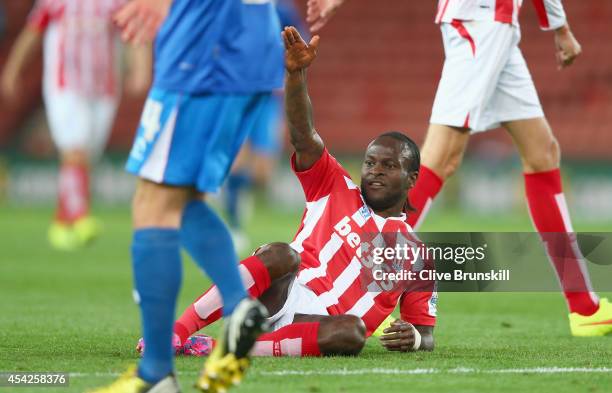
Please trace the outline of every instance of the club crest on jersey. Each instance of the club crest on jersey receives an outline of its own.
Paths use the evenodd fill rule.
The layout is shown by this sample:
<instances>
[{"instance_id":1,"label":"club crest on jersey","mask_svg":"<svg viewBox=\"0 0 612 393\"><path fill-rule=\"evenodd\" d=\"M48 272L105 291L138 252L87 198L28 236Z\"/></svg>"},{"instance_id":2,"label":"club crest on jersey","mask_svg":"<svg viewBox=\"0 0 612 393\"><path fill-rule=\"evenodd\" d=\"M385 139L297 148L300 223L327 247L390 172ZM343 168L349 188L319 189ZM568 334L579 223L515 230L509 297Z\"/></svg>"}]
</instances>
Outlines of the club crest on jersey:
<instances>
[{"instance_id":1,"label":"club crest on jersey","mask_svg":"<svg viewBox=\"0 0 612 393\"><path fill-rule=\"evenodd\" d=\"M371 216L371 214L369 208L365 205L363 205L359 210L359 212L364 219L366 220L370 218Z\"/></svg>"}]
</instances>

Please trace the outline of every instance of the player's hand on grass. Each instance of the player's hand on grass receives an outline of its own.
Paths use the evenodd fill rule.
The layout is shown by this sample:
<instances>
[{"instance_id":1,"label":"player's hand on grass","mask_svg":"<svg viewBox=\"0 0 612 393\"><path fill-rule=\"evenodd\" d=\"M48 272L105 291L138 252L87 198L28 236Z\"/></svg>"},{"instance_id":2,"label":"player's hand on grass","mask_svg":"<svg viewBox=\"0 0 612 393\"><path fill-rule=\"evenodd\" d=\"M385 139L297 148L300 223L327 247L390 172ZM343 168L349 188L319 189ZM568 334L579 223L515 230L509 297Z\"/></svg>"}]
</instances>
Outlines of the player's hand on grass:
<instances>
[{"instance_id":1,"label":"player's hand on grass","mask_svg":"<svg viewBox=\"0 0 612 393\"><path fill-rule=\"evenodd\" d=\"M285 65L288 72L290 73L302 70L308 67L316 57L320 37L316 34L307 45L295 27L291 26L289 27L285 27L281 34L285 45Z\"/></svg>"},{"instance_id":2,"label":"player's hand on grass","mask_svg":"<svg viewBox=\"0 0 612 393\"><path fill-rule=\"evenodd\" d=\"M582 50L581 46L574 36L567 24L555 31L555 37L556 57L559 69L565 68L571 65L580 54L581 54Z\"/></svg>"},{"instance_id":3,"label":"player's hand on grass","mask_svg":"<svg viewBox=\"0 0 612 393\"><path fill-rule=\"evenodd\" d=\"M380 338L380 342L387 350L405 352L414 351L415 337L415 328L412 324L397 318L391 325L391 326L383 330L384 334Z\"/></svg>"},{"instance_id":4,"label":"player's hand on grass","mask_svg":"<svg viewBox=\"0 0 612 393\"><path fill-rule=\"evenodd\" d=\"M123 6L113 17L114 21L122 32L122 39L127 42L135 44L139 44L152 42L156 35L159 28L167 16L172 0L132 0Z\"/></svg>"},{"instance_id":5,"label":"player's hand on grass","mask_svg":"<svg viewBox=\"0 0 612 393\"><path fill-rule=\"evenodd\" d=\"M307 5L307 15L306 20L310 25L311 32L318 32L331 18L337 11L344 2L344 0L308 0Z\"/></svg>"}]
</instances>

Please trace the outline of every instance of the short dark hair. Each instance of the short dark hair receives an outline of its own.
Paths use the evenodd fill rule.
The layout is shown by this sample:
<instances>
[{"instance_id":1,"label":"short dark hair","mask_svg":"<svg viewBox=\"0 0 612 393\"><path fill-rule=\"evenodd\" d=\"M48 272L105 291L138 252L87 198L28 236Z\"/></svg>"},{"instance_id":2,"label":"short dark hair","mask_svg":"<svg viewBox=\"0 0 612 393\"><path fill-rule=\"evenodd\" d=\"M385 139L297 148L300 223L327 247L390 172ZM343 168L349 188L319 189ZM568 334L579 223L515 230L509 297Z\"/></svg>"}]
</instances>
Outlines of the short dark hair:
<instances>
[{"instance_id":1,"label":"short dark hair","mask_svg":"<svg viewBox=\"0 0 612 393\"><path fill-rule=\"evenodd\" d=\"M409 137L401 132L395 131L390 131L382 134L377 138L384 137L390 137L399 141L409 150L411 160L409 170L411 172L415 172L419 173L420 167L420 151L417 144Z\"/></svg>"}]
</instances>

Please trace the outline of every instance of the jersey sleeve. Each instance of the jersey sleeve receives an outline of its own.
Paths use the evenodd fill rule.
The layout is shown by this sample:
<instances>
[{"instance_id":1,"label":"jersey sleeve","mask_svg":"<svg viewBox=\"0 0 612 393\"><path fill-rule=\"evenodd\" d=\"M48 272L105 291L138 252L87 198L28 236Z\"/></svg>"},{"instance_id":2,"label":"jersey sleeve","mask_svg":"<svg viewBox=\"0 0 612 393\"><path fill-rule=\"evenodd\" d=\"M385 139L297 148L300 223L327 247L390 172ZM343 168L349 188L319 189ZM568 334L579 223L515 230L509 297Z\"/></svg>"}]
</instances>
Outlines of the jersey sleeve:
<instances>
[{"instance_id":1,"label":"jersey sleeve","mask_svg":"<svg viewBox=\"0 0 612 393\"><path fill-rule=\"evenodd\" d=\"M338 181L342 179L346 173L344 169L330 153L325 148L320 158L314 163L312 167L302 171L297 170L295 164L295 152L291 158L291 166L302 186L307 202L318 200L322 197L329 194L334 188Z\"/></svg>"},{"instance_id":2,"label":"jersey sleeve","mask_svg":"<svg viewBox=\"0 0 612 393\"><path fill-rule=\"evenodd\" d=\"M565 12L561 0L532 0L538 15L540 27L544 30L553 30L562 27L567 21Z\"/></svg>"},{"instance_id":3,"label":"jersey sleeve","mask_svg":"<svg viewBox=\"0 0 612 393\"><path fill-rule=\"evenodd\" d=\"M414 325L435 326L436 320L437 292L413 291L402 293L400 301L400 313L401 319Z\"/></svg>"},{"instance_id":4,"label":"jersey sleeve","mask_svg":"<svg viewBox=\"0 0 612 393\"><path fill-rule=\"evenodd\" d=\"M47 0L37 0L33 8L30 12L27 19L27 25L35 30L39 32L43 32L47 27L51 19L52 12L50 2Z\"/></svg>"}]
</instances>

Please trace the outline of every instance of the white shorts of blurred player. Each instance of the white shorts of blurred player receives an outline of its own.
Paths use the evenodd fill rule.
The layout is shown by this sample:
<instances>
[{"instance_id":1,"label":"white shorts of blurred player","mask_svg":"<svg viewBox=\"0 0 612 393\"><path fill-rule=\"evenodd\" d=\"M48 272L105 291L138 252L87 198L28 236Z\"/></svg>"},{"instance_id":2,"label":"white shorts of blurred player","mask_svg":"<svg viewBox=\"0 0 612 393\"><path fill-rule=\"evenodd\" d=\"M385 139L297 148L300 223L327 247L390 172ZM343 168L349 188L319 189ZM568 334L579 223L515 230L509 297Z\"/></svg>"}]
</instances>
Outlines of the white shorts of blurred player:
<instances>
[{"instance_id":1,"label":"white shorts of blurred player","mask_svg":"<svg viewBox=\"0 0 612 393\"><path fill-rule=\"evenodd\" d=\"M268 318L272 332L292 323L296 314L315 315L329 315L326 309L320 301L317 295L308 287L300 283L298 279L294 279L288 292L286 301L281 310L272 316Z\"/></svg>"},{"instance_id":2,"label":"white shorts of blurred player","mask_svg":"<svg viewBox=\"0 0 612 393\"><path fill-rule=\"evenodd\" d=\"M69 90L56 90L46 89L43 94L47 116L52 137L59 151L64 152L72 150L83 150L88 153L91 160L95 160L103 151L108 140L118 106L118 98L112 96L88 97Z\"/></svg>"},{"instance_id":3,"label":"white shorts of blurred player","mask_svg":"<svg viewBox=\"0 0 612 393\"><path fill-rule=\"evenodd\" d=\"M544 116L533 81L524 58L518 46L521 37L520 28L512 25L491 21L455 21L451 23L442 23L441 28L446 58L441 78L434 102L430 123L458 127L470 128L474 133L499 127L501 122L538 118Z\"/></svg>"}]
</instances>

